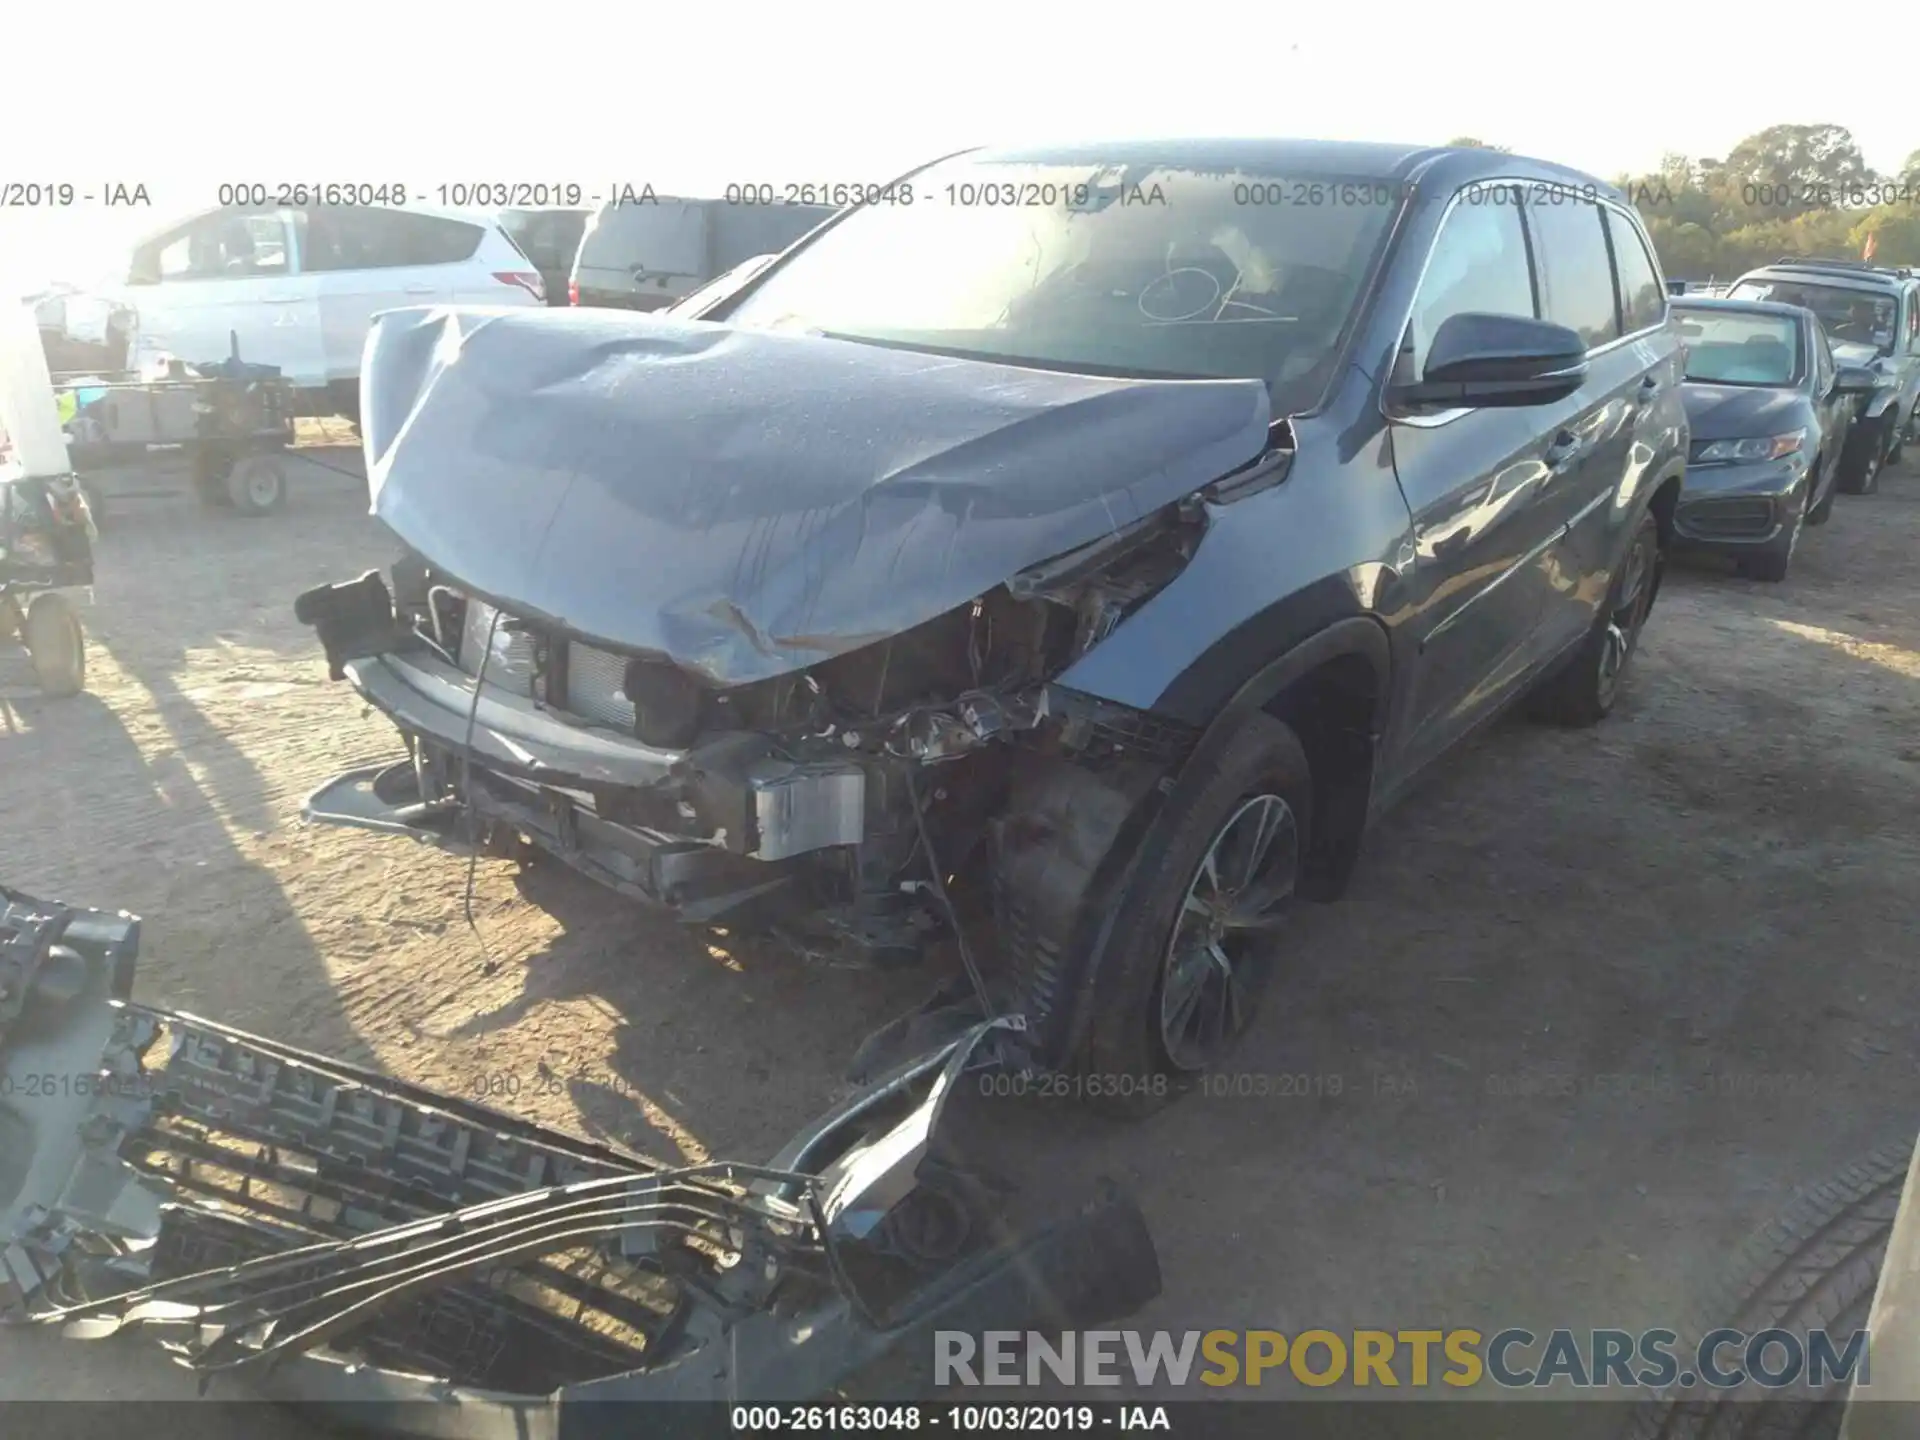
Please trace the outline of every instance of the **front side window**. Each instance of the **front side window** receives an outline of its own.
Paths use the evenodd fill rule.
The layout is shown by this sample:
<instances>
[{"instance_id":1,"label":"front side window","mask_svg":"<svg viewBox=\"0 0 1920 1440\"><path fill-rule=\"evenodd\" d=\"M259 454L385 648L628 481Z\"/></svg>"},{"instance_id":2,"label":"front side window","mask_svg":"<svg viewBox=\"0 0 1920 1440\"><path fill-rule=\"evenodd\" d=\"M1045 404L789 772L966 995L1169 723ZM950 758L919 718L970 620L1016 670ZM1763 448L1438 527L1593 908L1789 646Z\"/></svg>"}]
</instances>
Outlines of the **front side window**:
<instances>
[{"instance_id":1,"label":"front side window","mask_svg":"<svg viewBox=\"0 0 1920 1440\"><path fill-rule=\"evenodd\" d=\"M1462 194L1445 220L1428 259L1401 354L1401 368L1396 370L1396 383L1411 382L1423 377L1432 340L1445 320L1464 313L1485 313L1533 318L1536 313L1533 284L1516 189L1505 186L1477 186Z\"/></svg>"},{"instance_id":2,"label":"front side window","mask_svg":"<svg viewBox=\"0 0 1920 1440\"><path fill-rule=\"evenodd\" d=\"M1544 185L1528 189L1527 217L1540 270L1544 318L1577 331L1591 348L1605 344L1621 335L1616 306L1613 267L1599 204Z\"/></svg>"},{"instance_id":3,"label":"front side window","mask_svg":"<svg viewBox=\"0 0 1920 1440\"><path fill-rule=\"evenodd\" d=\"M1696 382L1781 388L1797 385L1802 377L1802 348L1796 322L1788 316L1738 311L1710 311L1681 308L1679 314L1685 359L1685 379Z\"/></svg>"},{"instance_id":4,"label":"front side window","mask_svg":"<svg viewBox=\"0 0 1920 1440\"><path fill-rule=\"evenodd\" d=\"M1360 177L1297 177L1156 163L1056 162L970 155L935 164L911 177L911 204L881 201L854 210L776 266L722 315L730 324L806 331L864 342L1082 373L1264 379L1281 414L1313 407L1324 393L1364 282L1403 198L1399 183Z\"/></svg>"}]
</instances>

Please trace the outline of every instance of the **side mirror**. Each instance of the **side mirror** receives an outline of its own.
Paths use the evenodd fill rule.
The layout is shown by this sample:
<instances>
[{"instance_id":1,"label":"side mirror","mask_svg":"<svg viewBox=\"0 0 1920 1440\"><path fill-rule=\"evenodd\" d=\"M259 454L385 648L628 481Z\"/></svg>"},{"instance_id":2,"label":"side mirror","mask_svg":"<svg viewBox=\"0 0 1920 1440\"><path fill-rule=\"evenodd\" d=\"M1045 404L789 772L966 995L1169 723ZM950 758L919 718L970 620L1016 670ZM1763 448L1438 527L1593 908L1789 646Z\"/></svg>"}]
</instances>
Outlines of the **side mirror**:
<instances>
[{"instance_id":1,"label":"side mirror","mask_svg":"<svg viewBox=\"0 0 1920 1440\"><path fill-rule=\"evenodd\" d=\"M1873 370L1864 366L1842 365L1836 367L1833 392L1844 395L1857 395L1869 393L1876 388L1877 376Z\"/></svg>"},{"instance_id":2,"label":"side mirror","mask_svg":"<svg viewBox=\"0 0 1920 1440\"><path fill-rule=\"evenodd\" d=\"M1395 388L1392 398L1398 405L1458 408L1521 407L1560 401L1576 392L1587 378L1586 343L1575 330L1534 318L1465 312L1446 319L1432 341L1423 376L1418 381Z\"/></svg>"}]
</instances>

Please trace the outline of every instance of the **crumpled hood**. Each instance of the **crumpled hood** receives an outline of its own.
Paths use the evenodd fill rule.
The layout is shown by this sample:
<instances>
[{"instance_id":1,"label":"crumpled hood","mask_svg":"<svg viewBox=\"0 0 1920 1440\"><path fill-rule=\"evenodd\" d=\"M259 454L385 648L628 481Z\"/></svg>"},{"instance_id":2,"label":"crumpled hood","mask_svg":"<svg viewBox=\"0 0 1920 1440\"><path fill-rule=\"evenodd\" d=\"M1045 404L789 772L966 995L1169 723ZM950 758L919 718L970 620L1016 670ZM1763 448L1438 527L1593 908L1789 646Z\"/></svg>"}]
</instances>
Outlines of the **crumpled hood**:
<instances>
[{"instance_id":1,"label":"crumpled hood","mask_svg":"<svg viewBox=\"0 0 1920 1440\"><path fill-rule=\"evenodd\" d=\"M1058 374L822 338L607 311L441 307L387 312L374 322L362 363L361 410L373 511L412 549L486 598L610 646L664 655L729 686L785 673L902 631L969 601L1022 570L1131 523L1251 461L1263 450L1270 420L1267 390L1257 381L1131 381Z\"/></svg>"}]
</instances>

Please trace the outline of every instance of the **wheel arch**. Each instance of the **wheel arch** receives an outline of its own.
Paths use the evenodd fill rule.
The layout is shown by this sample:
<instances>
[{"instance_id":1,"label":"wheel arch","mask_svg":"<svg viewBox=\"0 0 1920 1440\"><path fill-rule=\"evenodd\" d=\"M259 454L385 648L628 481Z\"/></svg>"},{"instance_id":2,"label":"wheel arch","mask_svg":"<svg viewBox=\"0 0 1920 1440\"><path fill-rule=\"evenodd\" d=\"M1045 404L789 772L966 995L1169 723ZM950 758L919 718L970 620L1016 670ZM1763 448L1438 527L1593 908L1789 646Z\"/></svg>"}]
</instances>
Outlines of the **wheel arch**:
<instances>
[{"instance_id":1,"label":"wheel arch","mask_svg":"<svg viewBox=\"0 0 1920 1440\"><path fill-rule=\"evenodd\" d=\"M1290 725L1306 750L1314 792L1314 815L1302 877L1302 896L1317 900L1334 899L1343 890L1355 860L1371 803L1376 757L1391 705L1392 658L1390 641L1383 623L1368 615L1351 615L1324 625L1249 673L1209 721L1174 782L1169 803L1196 780L1205 760L1218 754L1250 715L1261 711Z\"/></svg>"},{"instance_id":2,"label":"wheel arch","mask_svg":"<svg viewBox=\"0 0 1920 1440\"><path fill-rule=\"evenodd\" d=\"M1659 537L1658 559L1648 600L1649 613L1657 600L1667 561L1675 541L1675 515L1684 480L1684 469L1677 468L1666 473L1648 497L1647 512L1655 518ZM1632 532L1639 527L1637 521L1628 531L1627 543L1631 543Z\"/></svg>"},{"instance_id":3,"label":"wheel arch","mask_svg":"<svg viewBox=\"0 0 1920 1440\"><path fill-rule=\"evenodd\" d=\"M1124 887L1156 847L1167 843L1161 817L1180 808L1203 783L1208 768L1252 715L1263 712L1290 724L1306 749L1315 805L1300 879L1303 899L1332 900L1341 893L1355 863L1368 816L1379 747L1391 701L1392 651L1384 625L1371 616L1348 616L1319 629L1253 671L1207 724L1178 771L1156 787L1157 808L1117 881ZM1109 906L1089 947L1088 976L1097 972L1111 939L1114 911Z\"/></svg>"},{"instance_id":4,"label":"wheel arch","mask_svg":"<svg viewBox=\"0 0 1920 1440\"><path fill-rule=\"evenodd\" d=\"M1288 723L1306 751L1313 798L1299 892L1304 899L1331 900L1339 894L1355 861L1369 811L1378 745L1390 701L1391 658L1386 628L1372 617L1348 616L1308 635L1243 677L1172 771L1135 767L1107 775L1053 761L1014 785L1022 799L997 838L996 910L1037 1048L1050 1063L1063 1063L1078 1050L1091 1016L1085 1002L1110 964L1118 907L1110 902L1162 856L1172 837L1168 816L1181 814L1205 785L1209 770L1252 716L1265 715Z\"/></svg>"}]
</instances>

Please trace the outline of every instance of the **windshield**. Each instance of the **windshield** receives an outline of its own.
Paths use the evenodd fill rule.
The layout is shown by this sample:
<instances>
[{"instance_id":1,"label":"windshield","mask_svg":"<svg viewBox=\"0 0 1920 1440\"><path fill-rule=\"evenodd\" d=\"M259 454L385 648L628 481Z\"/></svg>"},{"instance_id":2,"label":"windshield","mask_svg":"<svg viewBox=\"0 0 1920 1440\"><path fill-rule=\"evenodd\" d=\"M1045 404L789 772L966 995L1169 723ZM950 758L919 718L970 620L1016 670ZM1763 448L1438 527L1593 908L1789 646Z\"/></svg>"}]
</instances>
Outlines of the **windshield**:
<instances>
[{"instance_id":1,"label":"windshield","mask_svg":"<svg viewBox=\"0 0 1920 1440\"><path fill-rule=\"evenodd\" d=\"M1729 298L1763 300L1802 306L1817 313L1830 339L1868 344L1884 354L1893 354L1896 322L1896 303L1892 296L1882 296L1844 287L1769 279L1743 280L1729 292Z\"/></svg>"},{"instance_id":2,"label":"windshield","mask_svg":"<svg viewBox=\"0 0 1920 1440\"><path fill-rule=\"evenodd\" d=\"M1795 322L1790 317L1741 312L1708 312L1675 307L1680 320L1685 356L1684 379L1719 384L1789 387L1799 382L1801 348Z\"/></svg>"},{"instance_id":3,"label":"windshield","mask_svg":"<svg viewBox=\"0 0 1920 1440\"><path fill-rule=\"evenodd\" d=\"M844 338L1066 370L1121 375L1263 379L1280 413L1312 408L1324 390L1363 280L1398 207L1403 188L1392 180L1307 178L1141 165L1129 168L999 161L964 156L923 170L894 198L856 209L789 258L723 318L733 324L806 330Z\"/></svg>"}]
</instances>

